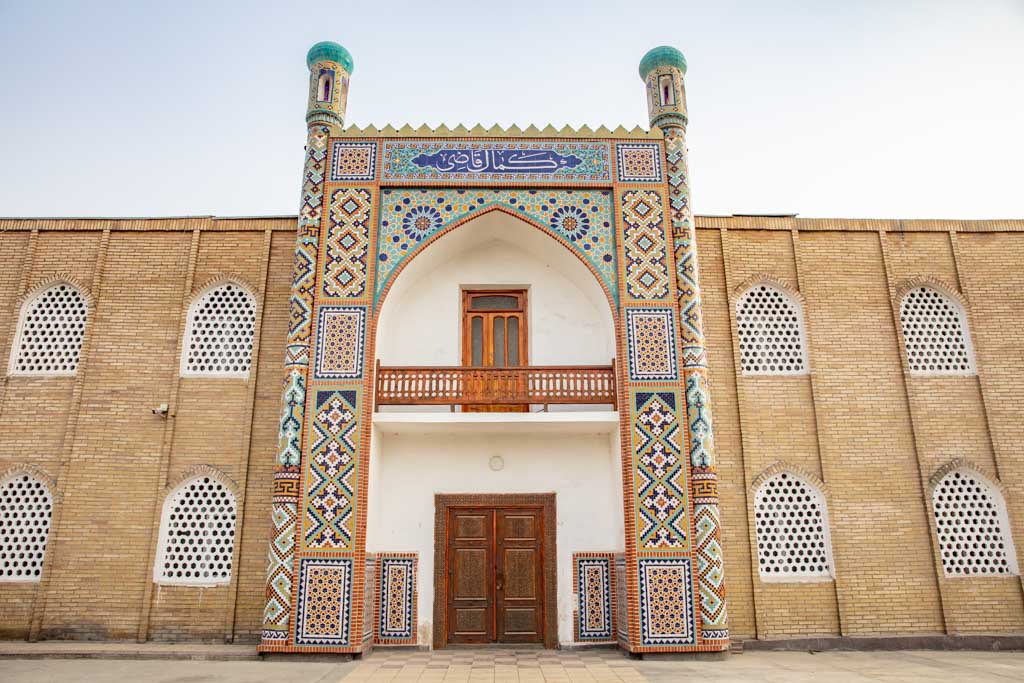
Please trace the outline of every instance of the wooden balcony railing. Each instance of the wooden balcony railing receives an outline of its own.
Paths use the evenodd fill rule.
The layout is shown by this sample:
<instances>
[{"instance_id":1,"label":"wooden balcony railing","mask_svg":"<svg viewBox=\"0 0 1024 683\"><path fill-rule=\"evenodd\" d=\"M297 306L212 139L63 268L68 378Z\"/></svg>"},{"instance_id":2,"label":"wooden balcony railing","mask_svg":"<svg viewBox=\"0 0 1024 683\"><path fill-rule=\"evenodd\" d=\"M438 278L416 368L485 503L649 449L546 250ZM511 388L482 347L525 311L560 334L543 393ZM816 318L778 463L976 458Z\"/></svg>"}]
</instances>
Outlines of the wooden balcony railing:
<instances>
[{"instance_id":1,"label":"wooden balcony railing","mask_svg":"<svg viewBox=\"0 0 1024 683\"><path fill-rule=\"evenodd\" d=\"M549 404L610 404L614 407L617 403L614 365L602 366L546 366L490 368L476 367L382 367L378 361L376 369L376 405L450 405L486 405L543 404L546 410Z\"/></svg>"}]
</instances>

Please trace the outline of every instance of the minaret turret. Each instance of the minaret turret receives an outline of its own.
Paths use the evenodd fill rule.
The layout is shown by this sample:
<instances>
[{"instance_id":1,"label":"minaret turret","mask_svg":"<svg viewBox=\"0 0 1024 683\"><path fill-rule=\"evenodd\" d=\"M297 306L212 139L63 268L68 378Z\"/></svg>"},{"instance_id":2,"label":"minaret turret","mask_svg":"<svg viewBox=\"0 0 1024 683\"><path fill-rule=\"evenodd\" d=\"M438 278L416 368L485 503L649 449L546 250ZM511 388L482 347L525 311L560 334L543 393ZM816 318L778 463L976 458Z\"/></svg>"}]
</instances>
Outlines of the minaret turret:
<instances>
[{"instance_id":1,"label":"minaret turret","mask_svg":"<svg viewBox=\"0 0 1024 683\"><path fill-rule=\"evenodd\" d=\"M307 53L307 65L310 71L308 104L306 117L307 125L322 124L343 126L347 100L349 81L354 66L351 54L339 44L331 41L325 41L314 44Z\"/></svg>"},{"instance_id":2,"label":"minaret turret","mask_svg":"<svg viewBox=\"0 0 1024 683\"><path fill-rule=\"evenodd\" d=\"M687 65L685 58L679 50L669 46L660 46L649 51L640 62L639 72L646 85L650 124L663 132L673 248L675 256L680 335L683 353L683 376L686 401L687 451L690 462L690 475L694 485L694 516L700 538L698 552L705 563L697 576L700 618L700 645L707 650L728 650L729 636L722 553L710 388L702 316L701 294L696 242L696 232L691 205L687 152L685 136L688 122L684 81Z\"/></svg>"},{"instance_id":3,"label":"minaret turret","mask_svg":"<svg viewBox=\"0 0 1024 683\"><path fill-rule=\"evenodd\" d=\"M642 59L639 68L640 77L646 82L650 126L664 129L671 126L686 127L687 115L684 79L687 68L685 57L678 49L668 46L662 46L651 49Z\"/></svg>"}]
</instances>

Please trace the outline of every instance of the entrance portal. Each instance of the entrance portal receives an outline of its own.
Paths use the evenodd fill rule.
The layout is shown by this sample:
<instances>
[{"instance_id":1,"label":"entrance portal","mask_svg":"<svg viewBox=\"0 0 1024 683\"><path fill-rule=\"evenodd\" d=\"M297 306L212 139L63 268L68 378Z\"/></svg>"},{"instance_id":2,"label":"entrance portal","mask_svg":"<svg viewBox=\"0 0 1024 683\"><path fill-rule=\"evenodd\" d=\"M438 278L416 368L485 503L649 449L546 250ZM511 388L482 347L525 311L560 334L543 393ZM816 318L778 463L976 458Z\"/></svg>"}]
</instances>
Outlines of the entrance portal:
<instances>
[{"instance_id":1,"label":"entrance portal","mask_svg":"<svg viewBox=\"0 0 1024 683\"><path fill-rule=\"evenodd\" d=\"M549 647L557 646L555 599L554 494L514 495L437 496L435 555L435 648L450 644L542 643Z\"/></svg>"}]
</instances>

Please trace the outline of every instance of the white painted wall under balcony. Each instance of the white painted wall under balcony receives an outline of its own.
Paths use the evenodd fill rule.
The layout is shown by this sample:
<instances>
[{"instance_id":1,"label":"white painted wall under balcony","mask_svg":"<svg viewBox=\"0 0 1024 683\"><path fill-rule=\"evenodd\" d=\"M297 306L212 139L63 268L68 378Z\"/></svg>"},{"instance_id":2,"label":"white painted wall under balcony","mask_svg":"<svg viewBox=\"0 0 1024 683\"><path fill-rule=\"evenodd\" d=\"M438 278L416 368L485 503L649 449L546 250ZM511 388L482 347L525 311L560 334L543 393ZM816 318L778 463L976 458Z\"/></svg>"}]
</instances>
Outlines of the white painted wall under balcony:
<instances>
[{"instance_id":1,"label":"white painted wall under balcony","mask_svg":"<svg viewBox=\"0 0 1024 683\"><path fill-rule=\"evenodd\" d=\"M434 592L434 495L438 493L556 493L557 592L558 634L560 644L573 642L573 617L572 553L582 551L623 552L624 544L622 484L617 421L608 413L608 421L585 428L578 424L563 432L539 431L529 424L507 422L504 428L485 432L457 422L449 433L439 433L436 425L424 425L420 432L414 424L375 424L372 442L366 550L419 553L417 631L419 645L432 643ZM494 471L489 462L494 455L502 458L502 469Z\"/></svg>"},{"instance_id":2,"label":"white painted wall under balcony","mask_svg":"<svg viewBox=\"0 0 1024 683\"><path fill-rule=\"evenodd\" d=\"M468 288L516 287L528 289L529 309L528 329L529 365L608 365L615 354L615 339L610 305L596 277L575 255L536 228L506 214L494 210L450 232L418 254L398 276L384 302L377 334L377 356L383 365L415 365L448 366L461 365L461 289Z\"/></svg>"}]
</instances>

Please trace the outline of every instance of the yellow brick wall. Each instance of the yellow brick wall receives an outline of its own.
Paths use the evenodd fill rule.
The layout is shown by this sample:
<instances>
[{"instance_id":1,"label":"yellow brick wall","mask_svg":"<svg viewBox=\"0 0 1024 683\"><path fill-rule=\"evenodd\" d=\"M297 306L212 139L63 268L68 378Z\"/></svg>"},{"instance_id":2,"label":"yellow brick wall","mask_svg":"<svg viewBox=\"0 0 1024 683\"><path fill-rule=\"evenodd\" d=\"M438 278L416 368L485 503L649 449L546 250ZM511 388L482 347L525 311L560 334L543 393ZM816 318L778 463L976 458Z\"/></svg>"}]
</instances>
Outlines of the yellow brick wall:
<instances>
[{"instance_id":1,"label":"yellow brick wall","mask_svg":"<svg viewBox=\"0 0 1024 683\"><path fill-rule=\"evenodd\" d=\"M736 638L1024 632L1020 578L946 579L936 558L929 479L938 468L958 457L1001 480L1016 529L1024 528L1024 421L1024 362L1018 334L1024 317L1024 224L698 218L700 270L712 383L730 625ZM6 378L0 388L0 470L30 462L56 480L57 505L41 584L0 584L0 637L166 639L255 641L260 633L270 521L270 486L275 457L294 236L292 219L238 220L183 219L151 221L0 221L0 353L8 360L20 297L49 276L71 275L94 295L81 371L73 378ZM151 567L166 487L197 465L215 466L239 487L235 561L230 585L211 588L154 586ZM758 577L752 509L754 479L778 461L793 465L824 481L831 524L835 581L767 584ZM249 379L178 378L185 307L197 289L220 276L238 276L255 289L260 309L257 356ZM979 371L976 377L922 378L905 373L893 297L901 282L924 276L937 278L960 290L967 302ZM734 308L737 287L761 274L776 278L803 294L811 374L791 377L749 377L739 372ZM160 402L173 404L166 420L150 413Z\"/></svg>"}]
</instances>

